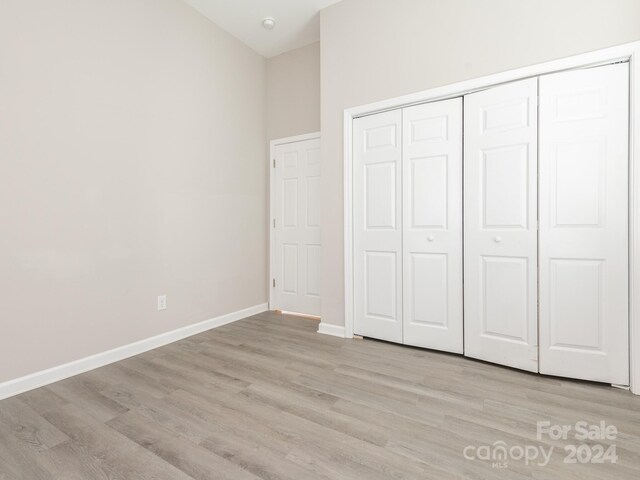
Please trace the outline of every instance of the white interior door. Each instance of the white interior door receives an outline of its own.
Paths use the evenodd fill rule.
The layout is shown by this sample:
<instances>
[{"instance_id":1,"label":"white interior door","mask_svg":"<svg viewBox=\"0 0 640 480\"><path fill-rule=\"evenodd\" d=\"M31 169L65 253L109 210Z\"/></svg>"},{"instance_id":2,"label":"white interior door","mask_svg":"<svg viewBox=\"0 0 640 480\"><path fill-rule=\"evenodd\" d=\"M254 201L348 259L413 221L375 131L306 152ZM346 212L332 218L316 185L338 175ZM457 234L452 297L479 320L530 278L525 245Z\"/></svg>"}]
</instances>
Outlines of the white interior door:
<instances>
[{"instance_id":1,"label":"white interior door","mask_svg":"<svg viewBox=\"0 0 640 480\"><path fill-rule=\"evenodd\" d=\"M464 169L464 265L465 355L530 371L538 371L537 344L537 79L527 79L464 96L465 148Z\"/></svg>"},{"instance_id":2,"label":"white interior door","mask_svg":"<svg viewBox=\"0 0 640 480\"><path fill-rule=\"evenodd\" d=\"M463 353L462 240L462 98L448 100L410 107L403 110L403 316L403 343L418 346L458 353Z\"/></svg>"},{"instance_id":3,"label":"white interior door","mask_svg":"<svg viewBox=\"0 0 640 480\"><path fill-rule=\"evenodd\" d=\"M627 63L542 76L540 80L540 373L629 385L628 314L628 135L629 76Z\"/></svg>"},{"instance_id":4,"label":"white interior door","mask_svg":"<svg viewBox=\"0 0 640 480\"><path fill-rule=\"evenodd\" d=\"M320 230L320 139L315 139L275 146L274 219L274 267L273 304L270 308L320 316L320 257L321 253Z\"/></svg>"},{"instance_id":5,"label":"white interior door","mask_svg":"<svg viewBox=\"0 0 640 480\"><path fill-rule=\"evenodd\" d=\"M353 180L353 206L354 334L402 343L402 205L401 188L402 184L401 111L396 110L356 119L353 123L353 145L354 151Z\"/></svg>"}]
</instances>

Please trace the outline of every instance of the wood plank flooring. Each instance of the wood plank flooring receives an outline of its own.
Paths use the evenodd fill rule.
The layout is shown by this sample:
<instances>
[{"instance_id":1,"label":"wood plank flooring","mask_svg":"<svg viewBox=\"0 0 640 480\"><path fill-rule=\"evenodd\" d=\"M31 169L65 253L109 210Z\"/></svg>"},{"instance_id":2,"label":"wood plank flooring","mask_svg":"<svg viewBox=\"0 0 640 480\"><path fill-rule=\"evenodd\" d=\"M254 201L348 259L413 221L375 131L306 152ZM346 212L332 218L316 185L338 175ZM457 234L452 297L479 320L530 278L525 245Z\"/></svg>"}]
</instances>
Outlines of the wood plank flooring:
<instances>
[{"instance_id":1,"label":"wood plank flooring","mask_svg":"<svg viewBox=\"0 0 640 480\"><path fill-rule=\"evenodd\" d=\"M291 479L296 480L319 479L640 479L640 397L612 387L529 374L452 355L369 340L345 340L316 334L317 322L309 319L266 312L117 363L0 402L0 480L75 479ZM613 424L619 429L616 439L576 441L572 432L567 440L535 437L537 421L573 426L578 421ZM616 445L617 463L564 464L566 445L584 443L589 450ZM462 452L482 456L482 446L502 446L514 452L505 464L494 460L466 459ZM552 450L550 464L540 467L541 454L530 463L518 458L519 448Z\"/></svg>"}]
</instances>

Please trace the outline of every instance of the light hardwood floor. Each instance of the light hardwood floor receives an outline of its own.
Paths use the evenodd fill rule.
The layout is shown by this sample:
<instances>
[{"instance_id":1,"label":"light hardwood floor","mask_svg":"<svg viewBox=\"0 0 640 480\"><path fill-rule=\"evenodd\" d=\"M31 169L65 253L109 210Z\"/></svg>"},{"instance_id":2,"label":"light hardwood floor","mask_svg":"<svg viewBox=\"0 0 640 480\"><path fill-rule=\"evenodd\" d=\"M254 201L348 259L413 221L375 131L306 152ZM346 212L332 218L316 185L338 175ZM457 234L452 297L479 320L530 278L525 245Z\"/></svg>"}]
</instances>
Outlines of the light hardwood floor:
<instances>
[{"instance_id":1,"label":"light hardwood floor","mask_svg":"<svg viewBox=\"0 0 640 480\"><path fill-rule=\"evenodd\" d=\"M345 340L316 334L317 321L267 312L120 362L0 402L0 479L237 479L461 479L640 479L640 397L607 386L533 375L456 356L368 340ZM565 464L565 445L583 442L536 439L536 421L569 425L581 421L614 424L619 430L616 440L589 440L587 444L617 445L617 464ZM549 465L542 467L511 459L503 469L489 461L466 460L462 453L467 446L478 447L502 441L508 446L555 447Z\"/></svg>"}]
</instances>

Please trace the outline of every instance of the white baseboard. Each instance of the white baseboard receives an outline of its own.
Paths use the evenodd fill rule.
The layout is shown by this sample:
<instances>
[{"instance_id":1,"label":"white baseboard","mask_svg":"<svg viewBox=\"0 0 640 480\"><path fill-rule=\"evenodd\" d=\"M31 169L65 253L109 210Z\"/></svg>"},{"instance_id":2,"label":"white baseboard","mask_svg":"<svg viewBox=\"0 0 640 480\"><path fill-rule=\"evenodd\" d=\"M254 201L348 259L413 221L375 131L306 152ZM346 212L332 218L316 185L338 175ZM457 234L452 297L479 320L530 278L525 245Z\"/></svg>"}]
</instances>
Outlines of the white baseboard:
<instances>
[{"instance_id":1,"label":"white baseboard","mask_svg":"<svg viewBox=\"0 0 640 480\"><path fill-rule=\"evenodd\" d=\"M320 322L318 329L318 333L338 337L345 338L345 330L344 326L338 326Z\"/></svg>"},{"instance_id":2,"label":"white baseboard","mask_svg":"<svg viewBox=\"0 0 640 480\"><path fill-rule=\"evenodd\" d=\"M264 312L268 310L268 304L264 303L184 327L139 341L74 361L15 379L0 383L0 400L74 376L145 352L206 331Z\"/></svg>"}]
</instances>

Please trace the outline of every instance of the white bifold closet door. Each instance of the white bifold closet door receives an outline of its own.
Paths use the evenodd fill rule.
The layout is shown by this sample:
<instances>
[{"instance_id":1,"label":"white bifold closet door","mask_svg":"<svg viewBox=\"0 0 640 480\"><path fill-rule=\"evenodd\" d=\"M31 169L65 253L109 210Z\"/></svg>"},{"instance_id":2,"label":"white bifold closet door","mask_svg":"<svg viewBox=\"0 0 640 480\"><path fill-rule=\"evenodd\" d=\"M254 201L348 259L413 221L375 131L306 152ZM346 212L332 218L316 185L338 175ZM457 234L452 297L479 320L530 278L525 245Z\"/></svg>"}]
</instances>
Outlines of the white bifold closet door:
<instances>
[{"instance_id":1,"label":"white bifold closet door","mask_svg":"<svg viewBox=\"0 0 640 480\"><path fill-rule=\"evenodd\" d=\"M402 339L402 151L402 111L396 110L353 120L353 132L354 163L353 168L353 224L354 312L354 333L361 335L401 343Z\"/></svg>"},{"instance_id":2,"label":"white bifold closet door","mask_svg":"<svg viewBox=\"0 0 640 480\"><path fill-rule=\"evenodd\" d=\"M537 318L537 79L529 79L487 89L464 97L464 156L464 265L465 355L484 360L531 371L538 372Z\"/></svg>"},{"instance_id":3,"label":"white bifold closet door","mask_svg":"<svg viewBox=\"0 0 640 480\"><path fill-rule=\"evenodd\" d=\"M403 110L403 318L403 338L405 344L459 353L463 351L462 250L462 98L448 100L410 107Z\"/></svg>"},{"instance_id":4,"label":"white bifold closet door","mask_svg":"<svg viewBox=\"0 0 640 480\"><path fill-rule=\"evenodd\" d=\"M543 76L540 80L540 373L629 385L628 312L628 109L629 76L628 64L618 64Z\"/></svg>"},{"instance_id":5,"label":"white bifold closet door","mask_svg":"<svg viewBox=\"0 0 640 480\"><path fill-rule=\"evenodd\" d=\"M354 120L354 193L353 197L354 275L354 333L361 335L401 343L460 353L463 348L462 287L462 101L458 98L368 116Z\"/></svg>"}]
</instances>

